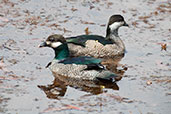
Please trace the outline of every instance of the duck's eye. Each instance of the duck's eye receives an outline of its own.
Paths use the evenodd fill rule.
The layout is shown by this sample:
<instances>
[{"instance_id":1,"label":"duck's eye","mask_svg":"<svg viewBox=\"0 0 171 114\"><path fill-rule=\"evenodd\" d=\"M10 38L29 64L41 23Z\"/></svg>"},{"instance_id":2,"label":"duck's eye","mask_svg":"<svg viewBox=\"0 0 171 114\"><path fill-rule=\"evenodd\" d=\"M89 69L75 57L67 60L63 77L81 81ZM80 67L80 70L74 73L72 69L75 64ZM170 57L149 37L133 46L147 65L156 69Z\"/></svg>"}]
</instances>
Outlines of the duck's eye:
<instances>
[{"instance_id":1,"label":"duck's eye","mask_svg":"<svg viewBox=\"0 0 171 114\"><path fill-rule=\"evenodd\" d=\"M54 42L54 38L52 36L49 40L50 42Z\"/></svg>"}]
</instances>

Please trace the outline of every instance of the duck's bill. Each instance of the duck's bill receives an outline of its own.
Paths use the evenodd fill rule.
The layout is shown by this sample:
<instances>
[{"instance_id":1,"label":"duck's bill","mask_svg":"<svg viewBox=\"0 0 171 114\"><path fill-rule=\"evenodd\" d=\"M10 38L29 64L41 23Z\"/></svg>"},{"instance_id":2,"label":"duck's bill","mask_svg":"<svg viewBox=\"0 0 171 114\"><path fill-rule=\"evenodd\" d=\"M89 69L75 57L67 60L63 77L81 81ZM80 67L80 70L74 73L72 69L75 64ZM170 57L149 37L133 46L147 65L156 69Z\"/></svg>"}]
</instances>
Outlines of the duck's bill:
<instances>
[{"instance_id":1,"label":"duck's bill","mask_svg":"<svg viewBox=\"0 0 171 114\"><path fill-rule=\"evenodd\" d=\"M129 26L125 21L123 26L125 26L129 27Z\"/></svg>"},{"instance_id":2,"label":"duck's bill","mask_svg":"<svg viewBox=\"0 0 171 114\"><path fill-rule=\"evenodd\" d=\"M44 47L48 46L47 45L46 42L44 42L38 45L39 48Z\"/></svg>"}]
</instances>

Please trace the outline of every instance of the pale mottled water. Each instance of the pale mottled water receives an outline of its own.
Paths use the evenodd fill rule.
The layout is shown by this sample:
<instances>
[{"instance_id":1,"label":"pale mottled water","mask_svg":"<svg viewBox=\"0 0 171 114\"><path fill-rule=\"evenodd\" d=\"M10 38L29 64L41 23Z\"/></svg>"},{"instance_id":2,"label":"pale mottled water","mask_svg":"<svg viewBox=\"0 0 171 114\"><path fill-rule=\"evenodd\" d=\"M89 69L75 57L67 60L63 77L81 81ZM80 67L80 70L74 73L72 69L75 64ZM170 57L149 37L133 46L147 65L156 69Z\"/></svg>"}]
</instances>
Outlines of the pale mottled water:
<instances>
[{"instance_id":1,"label":"pale mottled water","mask_svg":"<svg viewBox=\"0 0 171 114\"><path fill-rule=\"evenodd\" d=\"M50 113L48 114L59 113L63 114L74 113L82 114L87 113L104 113L108 112L108 114L120 113L129 114L167 114L171 113L171 44L171 30L170 26L171 18L171 4L170 0L120 0L116 1L112 0L48 0L50 1L43 0L39 1L33 0L0 0L0 58L3 59L0 63L0 113L11 114ZM91 34L96 34L105 36L106 26L109 17L114 14L119 14L123 15L130 26L129 28L124 27L119 30L120 37L122 38L126 46L127 52L124 58L120 61L119 61L117 69L121 69L123 78L115 85L104 90L104 92L95 88L74 87L71 85L66 87L58 81L53 83L54 79L50 70L45 68L46 64L51 61L54 55L52 50L48 48L40 49L37 46L40 42L46 39L49 35L56 33L62 34L65 36L72 36L84 34L87 27ZM161 43L167 43L167 51L161 51ZM80 108L78 109L67 109L66 105L70 105ZM128 68L127 70L122 70L122 66ZM59 90L61 94L57 97ZM153 84L146 85L151 82Z\"/></svg>"}]
</instances>

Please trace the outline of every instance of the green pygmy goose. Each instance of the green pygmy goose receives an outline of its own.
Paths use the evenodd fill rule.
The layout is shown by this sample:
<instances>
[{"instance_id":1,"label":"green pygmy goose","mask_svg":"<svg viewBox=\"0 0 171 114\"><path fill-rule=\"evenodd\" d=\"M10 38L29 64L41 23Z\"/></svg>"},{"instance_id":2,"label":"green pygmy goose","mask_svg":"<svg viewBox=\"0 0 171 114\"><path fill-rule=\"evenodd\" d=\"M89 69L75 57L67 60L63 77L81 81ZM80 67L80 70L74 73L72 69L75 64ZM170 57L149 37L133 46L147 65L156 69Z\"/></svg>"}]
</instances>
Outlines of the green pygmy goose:
<instances>
[{"instance_id":1,"label":"green pygmy goose","mask_svg":"<svg viewBox=\"0 0 171 114\"><path fill-rule=\"evenodd\" d=\"M101 59L97 59L92 57L84 56L75 57L71 57L70 54L66 40L62 35L55 34L48 37L46 41L39 45L39 47L50 47L54 50L55 54L55 56L49 67L51 70L53 72L57 74L71 78L75 78L85 80L97 81L100 80L100 81L104 80L108 82L115 82L119 76L105 69L103 65L101 63L102 60Z\"/></svg>"},{"instance_id":2,"label":"green pygmy goose","mask_svg":"<svg viewBox=\"0 0 171 114\"><path fill-rule=\"evenodd\" d=\"M125 46L123 42L120 38L118 34L118 31L121 26L128 26L128 25L125 21L123 17L124 16L118 15L112 15L109 20L107 27L106 33L106 37L101 36L97 35L83 35L72 37L70 37L66 38L67 42L69 43L68 46L71 53L71 56L90 56L98 58L112 58L116 56L123 56L125 52Z\"/></svg>"}]
</instances>

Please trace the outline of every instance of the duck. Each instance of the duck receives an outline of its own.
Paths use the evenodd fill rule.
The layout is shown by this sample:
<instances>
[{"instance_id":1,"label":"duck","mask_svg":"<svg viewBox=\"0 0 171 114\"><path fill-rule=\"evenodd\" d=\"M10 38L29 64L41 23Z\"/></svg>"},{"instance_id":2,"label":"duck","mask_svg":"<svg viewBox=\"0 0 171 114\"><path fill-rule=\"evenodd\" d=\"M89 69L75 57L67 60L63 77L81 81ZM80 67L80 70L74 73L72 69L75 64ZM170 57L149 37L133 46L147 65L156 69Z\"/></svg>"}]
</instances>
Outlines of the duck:
<instances>
[{"instance_id":1,"label":"duck","mask_svg":"<svg viewBox=\"0 0 171 114\"><path fill-rule=\"evenodd\" d=\"M124 17L118 14L117 15L113 15L109 18L109 22L108 22L106 31L106 35L105 37L98 35L82 35L71 37L66 37L66 41L68 42L68 46L71 53L71 56L89 56L97 58L112 58L118 56L124 56L125 52L125 46L123 42L119 36L118 33L119 28L123 26L129 27L129 26L124 19Z\"/></svg>"},{"instance_id":2,"label":"duck","mask_svg":"<svg viewBox=\"0 0 171 114\"><path fill-rule=\"evenodd\" d=\"M92 81L98 81L113 82L111 83L118 81L119 78L121 77L112 72L108 70L101 64L102 60L103 59L100 59L88 56L80 56L76 57L70 56L70 54L67 41L66 40L62 35L58 34L53 34L55 35L50 35L44 42L39 45L40 49L42 47L49 47L53 49L55 53L55 57L54 58L50 64L48 64L48 68L52 71L53 74L58 74L71 79L76 79Z\"/></svg>"}]
</instances>

